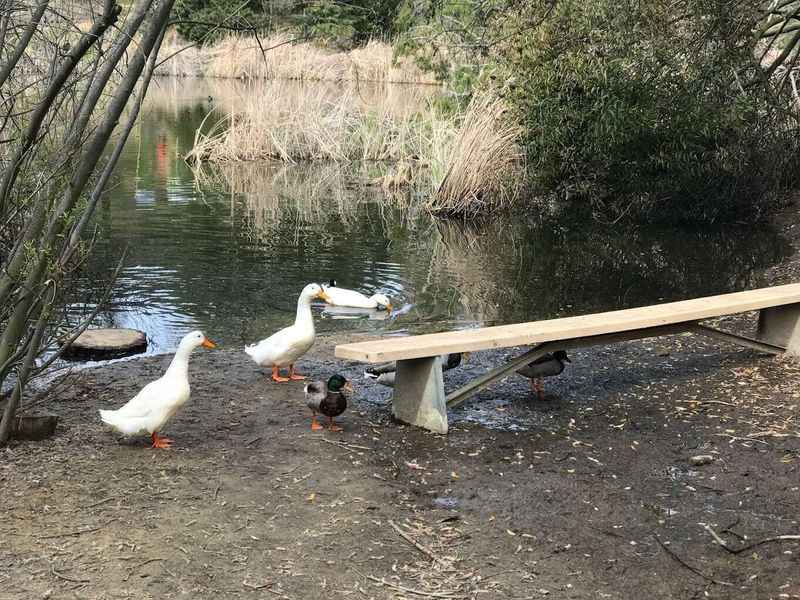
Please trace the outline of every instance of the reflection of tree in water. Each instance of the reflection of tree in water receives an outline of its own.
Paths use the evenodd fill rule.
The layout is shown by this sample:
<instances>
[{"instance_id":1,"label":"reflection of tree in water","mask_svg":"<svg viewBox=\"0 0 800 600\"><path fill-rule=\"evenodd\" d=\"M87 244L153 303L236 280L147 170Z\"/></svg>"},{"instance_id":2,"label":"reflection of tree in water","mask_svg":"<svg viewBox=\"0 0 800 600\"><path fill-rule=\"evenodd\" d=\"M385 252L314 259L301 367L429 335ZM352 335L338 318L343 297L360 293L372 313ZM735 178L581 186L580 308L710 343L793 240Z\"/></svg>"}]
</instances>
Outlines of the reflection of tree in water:
<instances>
[{"instance_id":1,"label":"reflection of tree in water","mask_svg":"<svg viewBox=\"0 0 800 600\"><path fill-rule=\"evenodd\" d=\"M239 202L241 207L242 232L255 244L267 245L276 243L276 238L285 241L290 234L296 242L310 231L317 234L317 242L327 247L332 237L345 233L350 242L358 245L359 240L384 237L384 231L395 227L396 209L410 204L408 195L385 196L378 187L363 184L375 179L385 171L386 166L374 163L350 167L332 163L315 163L311 165L286 165L282 163L255 162L224 165L212 171L196 171L205 186L219 186ZM410 210L400 213L413 220L418 211Z\"/></svg>"},{"instance_id":2,"label":"reflection of tree in water","mask_svg":"<svg viewBox=\"0 0 800 600\"><path fill-rule=\"evenodd\" d=\"M590 221L571 223L562 218L534 225L519 219L499 217L482 227L433 219L413 207L420 205L408 197L389 200L377 189L353 183L367 181L375 173L316 163L311 166L261 164L226 167L217 173L222 185L236 197L242 225L237 229L252 245L269 254L279 253L287 263L312 265L313 277L334 277L342 284L367 289L395 290L417 306L408 320L433 321L458 318L479 322L511 322L627 307L756 287L759 270L775 263L789 251L788 244L771 228L746 228L691 232L672 229L615 230ZM399 272L386 273L391 264L404 265ZM281 285L278 273L274 285Z\"/></svg>"},{"instance_id":3,"label":"reflection of tree in water","mask_svg":"<svg viewBox=\"0 0 800 600\"><path fill-rule=\"evenodd\" d=\"M452 222L439 222L437 228L439 236L430 267L452 280L459 293L464 313L490 321L509 322L607 310L733 291L758 286L760 271L788 254L790 245L771 228L746 228L691 232L673 229L620 231L589 223L559 225L548 222L530 231L527 225L512 220L475 228Z\"/></svg>"}]
</instances>

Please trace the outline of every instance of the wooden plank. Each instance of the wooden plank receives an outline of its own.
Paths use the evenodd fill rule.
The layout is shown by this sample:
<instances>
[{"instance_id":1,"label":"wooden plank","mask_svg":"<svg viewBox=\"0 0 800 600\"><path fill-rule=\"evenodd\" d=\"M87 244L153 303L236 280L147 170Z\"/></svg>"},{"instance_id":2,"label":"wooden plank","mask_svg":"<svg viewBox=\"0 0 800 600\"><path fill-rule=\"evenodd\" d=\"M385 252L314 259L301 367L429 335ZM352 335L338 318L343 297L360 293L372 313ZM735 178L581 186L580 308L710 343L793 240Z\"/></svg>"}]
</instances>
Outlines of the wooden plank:
<instances>
[{"instance_id":1,"label":"wooden plank","mask_svg":"<svg viewBox=\"0 0 800 600\"><path fill-rule=\"evenodd\" d=\"M622 332L577 338L571 340L547 342L537 346L509 362L468 383L447 395L446 400L448 408L456 407L477 392L503 377L518 370L530 362L549 352L560 350L568 350L596 345L602 345L652 337L677 334L691 330L697 324L689 322Z\"/></svg>"},{"instance_id":2,"label":"wooden plank","mask_svg":"<svg viewBox=\"0 0 800 600\"><path fill-rule=\"evenodd\" d=\"M789 304L800 303L800 283L780 286L621 310L527 323L473 329L339 345L334 351L337 358L371 363L424 357L453 352L476 351L502 347L535 345L550 341L574 339L699 320Z\"/></svg>"}]
</instances>

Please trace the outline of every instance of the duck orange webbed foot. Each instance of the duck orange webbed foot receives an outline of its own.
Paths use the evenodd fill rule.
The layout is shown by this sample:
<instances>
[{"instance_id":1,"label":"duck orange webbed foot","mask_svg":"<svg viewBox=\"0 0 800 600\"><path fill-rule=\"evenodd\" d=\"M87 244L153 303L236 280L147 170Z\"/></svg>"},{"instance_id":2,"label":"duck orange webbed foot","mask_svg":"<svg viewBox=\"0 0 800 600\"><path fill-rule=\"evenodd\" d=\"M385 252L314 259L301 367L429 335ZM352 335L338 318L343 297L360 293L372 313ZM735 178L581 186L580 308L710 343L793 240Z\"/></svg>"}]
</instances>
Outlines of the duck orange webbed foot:
<instances>
[{"instance_id":1,"label":"duck orange webbed foot","mask_svg":"<svg viewBox=\"0 0 800 600\"><path fill-rule=\"evenodd\" d=\"M152 443L152 447L155 448L167 449L171 448L173 442L171 439L164 437L160 437L156 431L151 434Z\"/></svg>"},{"instance_id":2,"label":"duck orange webbed foot","mask_svg":"<svg viewBox=\"0 0 800 600\"><path fill-rule=\"evenodd\" d=\"M289 380L304 380L307 378L303 375L295 372L294 365L290 365L289 376Z\"/></svg>"},{"instance_id":3,"label":"duck orange webbed foot","mask_svg":"<svg viewBox=\"0 0 800 600\"><path fill-rule=\"evenodd\" d=\"M315 414L313 417L312 415L311 429L315 431L322 430L325 428L317 421L316 416Z\"/></svg>"},{"instance_id":4,"label":"duck orange webbed foot","mask_svg":"<svg viewBox=\"0 0 800 600\"><path fill-rule=\"evenodd\" d=\"M280 374L279 369L276 365L272 367L272 372L271 379L276 382L287 382L291 380L289 378L281 377Z\"/></svg>"},{"instance_id":5,"label":"duck orange webbed foot","mask_svg":"<svg viewBox=\"0 0 800 600\"><path fill-rule=\"evenodd\" d=\"M339 432L343 431L342 427L338 426L333 419L334 418L329 418L329 422L328 429L333 432Z\"/></svg>"}]
</instances>

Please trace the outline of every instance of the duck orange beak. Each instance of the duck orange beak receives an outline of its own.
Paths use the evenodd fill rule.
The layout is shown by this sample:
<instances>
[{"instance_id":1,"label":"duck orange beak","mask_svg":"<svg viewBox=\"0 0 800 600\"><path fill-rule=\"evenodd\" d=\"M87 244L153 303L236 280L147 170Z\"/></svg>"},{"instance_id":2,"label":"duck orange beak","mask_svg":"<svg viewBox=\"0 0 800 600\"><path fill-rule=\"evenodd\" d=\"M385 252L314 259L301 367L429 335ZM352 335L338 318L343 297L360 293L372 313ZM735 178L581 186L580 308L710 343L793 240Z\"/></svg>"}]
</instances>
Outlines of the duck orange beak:
<instances>
[{"instance_id":1,"label":"duck orange beak","mask_svg":"<svg viewBox=\"0 0 800 600\"><path fill-rule=\"evenodd\" d=\"M326 302L331 302L331 298L328 296L324 290L322 290L317 294L317 298L318 298Z\"/></svg>"},{"instance_id":2,"label":"duck orange beak","mask_svg":"<svg viewBox=\"0 0 800 600\"><path fill-rule=\"evenodd\" d=\"M207 338L201 343L202 346L206 348L213 349L217 347L216 344L211 341Z\"/></svg>"},{"instance_id":3,"label":"duck orange beak","mask_svg":"<svg viewBox=\"0 0 800 600\"><path fill-rule=\"evenodd\" d=\"M349 392L352 393L353 393L354 390L351 382L349 381L347 381L344 386L344 389Z\"/></svg>"},{"instance_id":4,"label":"duck orange beak","mask_svg":"<svg viewBox=\"0 0 800 600\"><path fill-rule=\"evenodd\" d=\"M391 303L387 304L385 306L386 311L391 312L392 308L393 308Z\"/></svg>"}]
</instances>

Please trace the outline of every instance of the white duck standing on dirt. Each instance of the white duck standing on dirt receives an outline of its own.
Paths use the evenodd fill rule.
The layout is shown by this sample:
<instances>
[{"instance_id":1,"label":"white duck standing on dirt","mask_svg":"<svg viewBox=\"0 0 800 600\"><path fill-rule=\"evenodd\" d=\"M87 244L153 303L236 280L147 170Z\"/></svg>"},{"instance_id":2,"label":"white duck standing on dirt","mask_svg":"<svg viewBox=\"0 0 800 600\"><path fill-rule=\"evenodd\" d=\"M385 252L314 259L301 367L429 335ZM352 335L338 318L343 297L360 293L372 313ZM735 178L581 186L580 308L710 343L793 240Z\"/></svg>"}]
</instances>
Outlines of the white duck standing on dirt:
<instances>
[{"instance_id":1,"label":"white duck standing on dirt","mask_svg":"<svg viewBox=\"0 0 800 600\"><path fill-rule=\"evenodd\" d=\"M391 311L392 307L391 301L386 295L378 293L369 297L357 291L344 288L336 287L336 280L330 280L329 284L324 286L324 290L327 296L326 302L334 306L368 309L377 309Z\"/></svg>"},{"instance_id":2,"label":"white duck standing on dirt","mask_svg":"<svg viewBox=\"0 0 800 600\"><path fill-rule=\"evenodd\" d=\"M153 448L171 448L172 440L164 437L160 437L158 433L179 408L187 402L190 396L190 387L188 377L188 366L190 354L197 347L215 348L216 346L201 331L193 331L185 336L181 341L173 359L162 377L149 383L141 389L137 395L117 410L99 410L102 421L127 436L150 433Z\"/></svg>"},{"instance_id":3,"label":"white duck standing on dirt","mask_svg":"<svg viewBox=\"0 0 800 600\"><path fill-rule=\"evenodd\" d=\"M245 352L259 365L263 367L272 367L272 379L277 382L285 382L293 380L304 380L304 376L295 372L294 363L311 348L315 340L315 331L311 307L311 303L316 297L328 302L328 296L321 286L312 282L304 287L298 299L296 317L294 324L278 331L268 338L261 341L256 344L245 347ZM280 377L280 367L289 367L288 377Z\"/></svg>"}]
</instances>

